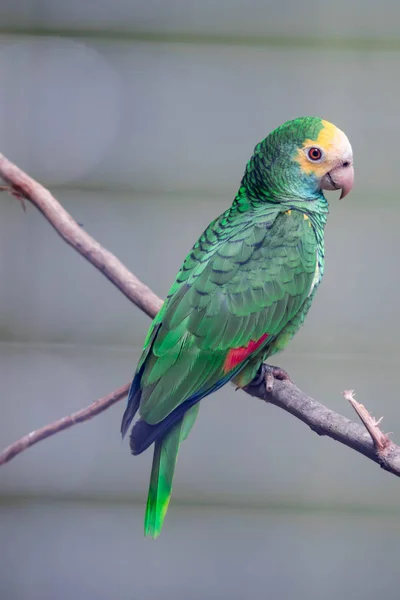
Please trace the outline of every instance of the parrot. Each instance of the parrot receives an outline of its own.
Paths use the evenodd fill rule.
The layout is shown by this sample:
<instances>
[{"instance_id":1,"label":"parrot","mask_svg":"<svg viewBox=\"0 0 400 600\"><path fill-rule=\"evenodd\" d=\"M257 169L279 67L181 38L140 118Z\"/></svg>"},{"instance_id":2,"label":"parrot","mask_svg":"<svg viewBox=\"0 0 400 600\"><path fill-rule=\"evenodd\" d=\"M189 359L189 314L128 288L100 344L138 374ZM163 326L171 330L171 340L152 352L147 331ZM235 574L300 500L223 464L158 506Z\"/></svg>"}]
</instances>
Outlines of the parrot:
<instances>
[{"instance_id":1,"label":"parrot","mask_svg":"<svg viewBox=\"0 0 400 600\"><path fill-rule=\"evenodd\" d=\"M199 401L230 382L243 389L259 376L263 367L272 369L272 375L278 379L288 377L284 371L266 364L266 359L284 348L303 323L324 273L324 230L328 213L328 203L322 190L340 190L343 199L353 187L354 176L352 148L346 134L329 122L318 117L300 117L279 126L257 145L246 167L237 193L231 206L210 223L187 255L161 308L150 326L130 389L120 431L124 438L137 412L139 417L131 428L130 449L133 455L138 455L154 444L153 458L144 523L144 535L156 538L160 534L169 504L179 448L190 432L198 415Z\"/></svg>"}]
</instances>

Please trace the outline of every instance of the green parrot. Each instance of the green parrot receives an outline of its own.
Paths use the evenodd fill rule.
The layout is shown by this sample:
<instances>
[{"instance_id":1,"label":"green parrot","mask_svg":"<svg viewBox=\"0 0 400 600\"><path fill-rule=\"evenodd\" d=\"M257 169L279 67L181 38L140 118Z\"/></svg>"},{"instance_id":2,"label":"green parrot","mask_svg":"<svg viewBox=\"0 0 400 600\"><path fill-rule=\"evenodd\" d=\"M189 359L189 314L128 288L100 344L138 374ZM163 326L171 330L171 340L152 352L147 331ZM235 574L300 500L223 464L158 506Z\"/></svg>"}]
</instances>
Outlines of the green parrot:
<instances>
[{"instance_id":1,"label":"green parrot","mask_svg":"<svg viewBox=\"0 0 400 600\"><path fill-rule=\"evenodd\" d=\"M345 134L329 122L315 117L302 117L287 122L276 129L257 145L246 167L239 190L231 206L211 223L197 241L184 261L161 309L150 327L131 387L120 430L124 437L137 411L140 417L133 426L130 437L130 449L135 456L155 443L145 518L145 535L156 537L160 534L169 503L179 446L188 436L197 416L200 400L232 380L239 387L245 387L258 375L266 358L283 349L304 321L324 272L324 229L328 212L328 204L322 190L341 190L341 199L351 191L354 176L352 148ZM280 370L270 367L277 376Z\"/></svg>"}]
</instances>

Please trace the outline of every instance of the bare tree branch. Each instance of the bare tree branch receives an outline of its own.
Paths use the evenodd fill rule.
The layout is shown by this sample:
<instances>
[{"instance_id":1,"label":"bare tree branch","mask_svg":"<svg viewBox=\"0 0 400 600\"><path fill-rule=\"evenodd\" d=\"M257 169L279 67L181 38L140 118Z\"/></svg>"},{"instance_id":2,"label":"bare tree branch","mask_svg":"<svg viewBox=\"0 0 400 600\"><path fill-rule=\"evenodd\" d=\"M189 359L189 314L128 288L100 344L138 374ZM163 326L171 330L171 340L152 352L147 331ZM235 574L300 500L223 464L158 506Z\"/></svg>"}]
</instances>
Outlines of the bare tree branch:
<instances>
[{"instance_id":1,"label":"bare tree branch","mask_svg":"<svg viewBox=\"0 0 400 600\"><path fill-rule=\"evenodd\" d=\"M128 394L130 384L121 387L110 394L93 402L89 406L74 413L69 416L64 417L54 422L26 435L3 450L0 454L0 465L7 463L17 455L38 442L79 423L89 420L102 412L123 398Z\"/></svg>"},{"instance_id":2,"label":"bare tree branch","mask_svg":"<svg viewBox=\"0 0 400 600\"><path fill-rule=\"evenodd\" d=\"M31 202L44 216L64 240L85 258L113 283L123 294L149 316L153 316L161 309L162 301L156 295L127 269L117 258L104 248L93 238L81 228L78 224L52 195L47 189L30 177L0 153L0 177L10 185L10 193L21 200L23 208L25 209L24 200Z\"/></svg>"},{"instance_id":3,"label":"bare tree branch","mask_svg":"<svg viewBox=\"0 0 400 600\"><path fill-rule=\"evenodd\" d=\"M378 451L367 430L362 426L333 411L305 394L289 381L281 381L274 379L273 393L267 393L264 381L255 386L251 384L244 389L249 394L273 404L289 413L307 425L320 436L325 435L351 448L377 463L383 468L395 475L400 476L400 447L396 445L388 438L388 442L383 453ZM372 418L363 406L365 412ZM352 401L351 405L355 408Z\"/></svg>"},{"instance_id":4,"label":"bare tree branch","mask_svg":"<svg viewBox=\"0 0 400 600\"><path fill-rule=\"evenodd\" d=\"M319 435L325 435L351 448L377 463L386 470L400 477L400 447L394 444L378 427L379 423L375 421L364 407L354 400L351 394L345 391L345 395L362 420L367 430L309 397L301 391L291 381L280 381L275 378L272 392L267 392L266 382L262 380L256 384L250 384L244 391L281 408L306 424ZM84 231L47 190L0 154L0 175L10 186L7 190L21 201L24 208L24 199L36 206L64 240L98 269L129 299L149 316L154 317L162 305L162 301L115 257ZM127 395L129 385L125 385L109 395L94 402L87 407L25 436L8 447L0 455L0 465L4 464L34 444L78 423L83 422L95 416Z\"/></svg>"}]
</instances>

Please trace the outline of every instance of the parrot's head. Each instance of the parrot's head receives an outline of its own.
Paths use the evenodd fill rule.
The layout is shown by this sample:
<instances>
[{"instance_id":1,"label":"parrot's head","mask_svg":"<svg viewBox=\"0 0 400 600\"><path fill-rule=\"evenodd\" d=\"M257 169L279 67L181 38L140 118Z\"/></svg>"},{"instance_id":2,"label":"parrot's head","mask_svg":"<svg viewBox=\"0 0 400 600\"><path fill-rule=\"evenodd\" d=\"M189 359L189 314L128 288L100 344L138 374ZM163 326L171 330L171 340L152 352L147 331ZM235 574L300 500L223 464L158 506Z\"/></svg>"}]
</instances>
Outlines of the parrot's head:
<instances>
[{"instance_id":1,"label":"parrot's head","mask_svg":"<svg viewBox=\"0 0 400 600\"><path fill-rule=\"evenodd\" d=\"M324 120L316 118L303 118L299 120L305 124L304 138L297 146L294 156L294 161L298 163L303 180L308 180L312 188L316 186L318 190L336 190L341 189L341 200L351 191L354 179L353 158L351 145L346 135L334 125Z\"/></svg>"},{"instance_id":2,"label":"parrot's head","mask_svg":"<svg viewBox=\"0 0 400 600\"><path fill-rule=\"evenodd\" d=\"M272 132L265 140L256 146L254 154L248 165L245 178L252 180L272 194L277 201L282 198L298 197L307 200L323 195L322 190L341 190L340 198L344 198L352 188L354 177L352 148L346 135L334 125L317 117L302 117L285 123Z\"/></svg>"}]
</instances>

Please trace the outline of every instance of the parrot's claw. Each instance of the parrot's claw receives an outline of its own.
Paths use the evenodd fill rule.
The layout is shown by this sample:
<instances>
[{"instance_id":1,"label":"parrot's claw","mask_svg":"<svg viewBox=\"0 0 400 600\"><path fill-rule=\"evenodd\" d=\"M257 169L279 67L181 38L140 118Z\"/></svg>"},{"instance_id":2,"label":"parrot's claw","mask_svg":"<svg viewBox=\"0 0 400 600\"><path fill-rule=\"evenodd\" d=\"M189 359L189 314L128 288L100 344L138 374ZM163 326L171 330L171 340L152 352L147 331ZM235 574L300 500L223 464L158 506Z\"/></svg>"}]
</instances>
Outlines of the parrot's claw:
<instances>
[{"instance_id":1,"label":"parrot's claw","mask_svg":"<svg viewBox=\"0 0 400 600\"><path fill-rule=\"evenodd\" d=\"M251 383L252 386L259 386L263 382L265 382L265 387L267 392L270 393L273 391L274 383L274 378L282 381L286 380L292 383L292 380L288 374L284 369L266 363L262 363L262 364L256 376Z\"/></svg>"}]
</instances>

